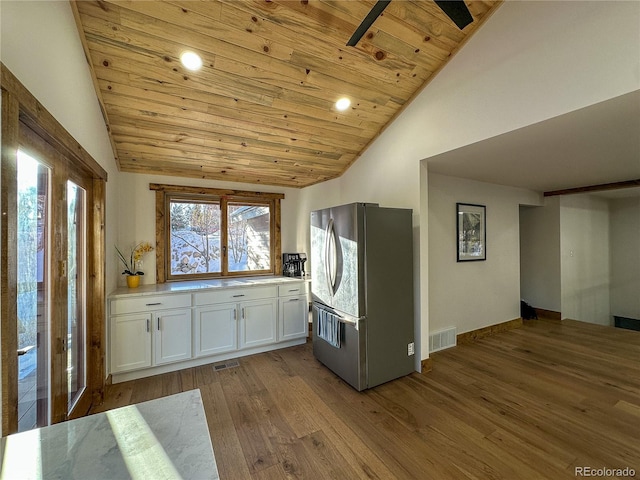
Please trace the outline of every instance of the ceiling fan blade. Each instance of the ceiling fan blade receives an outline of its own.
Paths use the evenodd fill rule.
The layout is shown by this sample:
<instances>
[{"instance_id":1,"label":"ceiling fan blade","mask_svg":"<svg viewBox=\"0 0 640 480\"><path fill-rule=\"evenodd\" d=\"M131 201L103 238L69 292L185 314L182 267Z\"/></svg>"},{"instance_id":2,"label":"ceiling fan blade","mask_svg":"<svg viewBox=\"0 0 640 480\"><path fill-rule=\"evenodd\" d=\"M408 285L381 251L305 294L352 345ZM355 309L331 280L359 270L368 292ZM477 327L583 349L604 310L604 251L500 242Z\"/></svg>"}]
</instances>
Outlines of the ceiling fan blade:
<instances>
[{"instance_id":1,"label":"ceiling fan blade","mask_svg":"<svg viewBox=\"0 0 640 480\"><path fill-rule=\"evenodd\" d=\"M464 0L434 0L435 2L440 8L458 27L461 30L473 21L473 18L466 5Z\"/></svg>"},{"instance_id":2,"label":"ceiling fan blade","mask_svg":"<svg viewBox=\"0 0 640 480\"><path fill-rule=\"evenodd\" d=\"M379 0L374 6L356 30L352 36L347 43L346 46L355 46L361 38L366 32L377 18L384 10L390 2L392 0Z\"/></svg>"}]
</instances>

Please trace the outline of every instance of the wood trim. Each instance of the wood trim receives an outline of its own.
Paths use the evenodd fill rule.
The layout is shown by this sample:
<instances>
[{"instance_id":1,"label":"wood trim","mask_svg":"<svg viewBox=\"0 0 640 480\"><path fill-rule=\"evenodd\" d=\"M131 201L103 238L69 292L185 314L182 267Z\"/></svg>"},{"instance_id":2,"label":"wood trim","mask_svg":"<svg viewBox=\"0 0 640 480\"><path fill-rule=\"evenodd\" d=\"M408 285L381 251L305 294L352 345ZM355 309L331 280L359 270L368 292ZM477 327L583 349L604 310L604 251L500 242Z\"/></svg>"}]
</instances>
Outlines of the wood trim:
<instances>
[{"instance_id":1,"label":"wood trim","mask_svg":"<svg viewBox=\"0 0 640 480\"><path fill-rule=\"evenodd\" d=\"M499 333L522 327L523 326L523 322L522 318L517 318L512 320L485 327L464 333L458 334L456 338L458 345L471 343L482 338Z\"/></svg>"},{"instance_id":2,"label":"wood trim","mask_svg":"<svg viewBox=\"0 0 640 480\"><path fill-rule=\"evenodd\" d=\"M50 356L51 425L67 420L67 384L65 376L66 370L66 344L67 328L66 321L63 322L55 319L66 319L68 314L68 285L67 276L61 270L60 262L66 260L68 252L68 229L66 220L63 224L61 219L66 219L67 202L66 191L66 183L69 178L69 169L63 155L56 150L52 150L49 154L55 157L51 174L51 245L50 252L51 256L50 299L50 337L51 341Z\"/></svg>"},{"instance_id":3,"label":"wood trim","mask_svg":"<svg viewBox=\"0 0 640 480\"><path fill-rule=\"evenodd\" d=\"M94 320L89 323L90 350L87 354L88 370L87 374L93 404L101 404L104 395L105 353L105 342L103 337L106 331L106 310L105 306L106 290L105 280L106 276L105 266L106 262L106 236L105 229L106 207L106 185L103 179L94 179L92 196L93 208L91 223L89 227L93 237L90 252L90 276L92 280L90 284L92 303L92 311L88 318Z\"/></svg>"},{"instance_id":4,"label":"wood trim","mask_svg":"<svg viewBox=\"0 0 640 480\"><path fill-rule=\"evenodd\" d=\"M433 370L433 361L431 357L421 360L421 373L427 373Z\"/></svg>"},{"instance_id":5,"label":"wood trim","mask_svg":"<svg viewBox=\"0 0 640 480\"><path fill-rule=\"evenodd\" d=\"M0 62L1 84L3 89L12 93L17 99L20 105L20 119L57 150L70 157L75 158L88 169L95 176L107 180L107 173L98 163L48 111L45 107L38 102L35 98L19 81L9 70L5 65Z\"/></svg>"},{"instance_id":6,"label":"wood trim","mask_svg":"<svg viewBox=\"0 0 640 480\"><path fill-rule=\"evenodd\" d=\"M640 178L632 180L603 184L559 190L543 192L544 197L574 194L621 189L627 188L631 188L640 186Z\"/></svg>"},{"instance_id":7,"label":"wood trim","mask_svg":"<svg viewBox=\"0 0 640 480\"><path fill-rule=\"evenodd\" d=\"M165 192L160 190L156 191L156 274L156 283L166 283L166 273L165 246L165 240L166 220L165 215L166 205Z\"/></svg>"},{"instance_id":8,"label":"wood trim","mask_svg":"<svg viewBox=\"0 0 640 480\"><path fill-rule=\"evenodd\" d=\"M228 216L226 212L228 211L228 207L225 198L223 197L220 202L221 215L220 228L220 235L222 250L223 261L221 263L221 275L226 276L229 274L228 269L228 247L229 243L228 234Z\"/></svg>"},{"instance_id":9,"label":"wood trim","mask_svg":"<svg viewBox=\"0 0 640 480\"><path fill-rule=\"evenodd\" d=\"M258 197L262 199L284 199L286 194L278 193L274 193L247 191L239 190L186 186L149 183L149 190L160 191L167 193L182 193L196 195L209 195L223 197L228 196L252 198Z\"/></svg>"},{"instance_id":10,"label":"wood trim","mask_svg":"<svg viewBox=\"0 0 640 480\"><path fill-rule=\"evenodd\" d=\"M1 313L0 332L2 347L2 436L17 432L18 426L18 392L17 367L17 349L18 345L17 328L17 217L17 155L19 140L19 102L15 95L5 89L3 84L2 92L1 159L1 175L0 204L2 208L0 242L3 247L0 262L1 277L0 281L1 291Z\"/></svg>"},{"instance_id":11,"label":"wood trim","mask_svg":"<svg viewBox=\"0 0 640 480\"><path fill-rule=\"evenodd\" d=\"M540 318L541 318L553 320L562 320L561 313L562 312L548 310L540 308L534 307L534 309L539 319Z\"/></svg>"},{"instance_id":12,"label":"wood trim","mask_svg":"<svg viewBox=\"0 0 640 480\"><path fill-rule=\"evenodd\" d=\"M272 262L274 262L274 275L282 275L282 258L281 235L281 203L279 198L273 199L273 210L274 218L273 225L274 225L272 249Z\"/></svg>"}]
</instances>

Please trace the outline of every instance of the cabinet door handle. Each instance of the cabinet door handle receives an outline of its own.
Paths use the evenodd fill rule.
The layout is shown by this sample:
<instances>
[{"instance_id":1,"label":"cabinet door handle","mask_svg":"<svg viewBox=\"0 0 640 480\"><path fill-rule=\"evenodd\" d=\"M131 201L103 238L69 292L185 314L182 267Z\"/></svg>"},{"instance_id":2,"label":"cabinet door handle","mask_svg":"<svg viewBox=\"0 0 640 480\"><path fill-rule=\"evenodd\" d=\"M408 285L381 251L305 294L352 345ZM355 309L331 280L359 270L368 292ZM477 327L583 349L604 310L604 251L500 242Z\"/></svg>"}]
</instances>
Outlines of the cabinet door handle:
<instances>
[{"instance_id":1,"label":"cabinet door handle","mask_svg":"<svg viewBox=\"0 0 640 480\"><path fill-rule=\"evenodd\" d=\"M235 294L237 295L233 295L232 298L236 298L243 297L246 295L244 294Z\"/></svg>"},{"instance_id":2,"label":"cabinet door handle","mask_svg":"<svg viewBox=\"0 0 640 480\"><path fill-rule=\"evenodd\" d=\"M163 304L160 302L154 302L156 303L147 303L146 306L155 306Z\"/></svg>"},{"instance_id":3,"label":"cabinet door handle","mask_svg":"<svg viewBox=\"0 0 640 480\"><path fill-rule=\"evenodd\" d=\"M242 319L245 319L245 309L243 306L242 311Z\"/></svg>"},{"instance_id":4,"label":"cabinet door handle","mask_svg":"<svg viewBox=\"0 0 640 480\"><path fill-rule=\"evenodd\" d=\"M160 317L158 317L157 320L157 330L160 331Z\"/></svg>"},{"instance_id":5,"label":"cabinet door handle","mask_svg":"<svg viewBox=\"0 0 640 480\"><path fill-rule=\"evenodd\" d=\"M234 313L233 317L234 321L237 320L237 310L235 307L233 311Z\"/></svg>"},{"instance_id":6,"label":"cabinet door handle","mask_svg":"<svg viewBox=\"0 0 640 480\"><path fill-rule=\"evenodd\" d=\"M297 292L300 290L298 289L290 289L289 292Z\"/></svg>"},{"instance_id":7,"label":"cabinet door handle","mask_svg":"<svg viewBox=\"0 0 640 480\"><path fill-rule=\"evenodd\" d=\"M149 332L150 332L150 321L148 318L146 321L146 331Z\"/></svg>"},{"instance_id":8,"label":"cabinet door handle","mask_svg":"<svg viewBox=\"0 0 640 480\"><path fill-rule=\"evenodd\" d=\"M299 301L299 298L293 298L288 300L291 302L295 302Z\"/></svg>"}]
</instances>

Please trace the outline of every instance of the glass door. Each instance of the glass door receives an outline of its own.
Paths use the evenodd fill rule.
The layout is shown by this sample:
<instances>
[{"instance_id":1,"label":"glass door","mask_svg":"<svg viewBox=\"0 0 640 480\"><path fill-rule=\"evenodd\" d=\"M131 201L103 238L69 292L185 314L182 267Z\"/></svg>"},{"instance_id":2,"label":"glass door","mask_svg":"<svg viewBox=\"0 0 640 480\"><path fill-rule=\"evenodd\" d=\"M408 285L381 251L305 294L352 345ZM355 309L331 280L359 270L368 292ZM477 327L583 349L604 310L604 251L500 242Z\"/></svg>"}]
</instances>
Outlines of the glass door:
<instances>
[{"instance_id":1,"label":"glass door","mask_svg":"<svg viewBox=\"0 0 640 480\"><path fill-rule=\"evenodd\" d=\"M71 412L76 403L86 388L86 358L85 354L86 336L86 246L86 190L69 180L67 186L67 330L66 334L67 406L67 412Z\"/></svg>"},{"instance_id":2,"label":"glass door","mask_svg":"<svg viewBox=\"0 0 640 480\"><path fill-rule=\"evenodd\" d=\"M39 426L49 425L50 419L50 364L49 359L50 317L49 300L50 286L49 282L50 230L50 188L51 172L49 168L20 150L17 159L18 194L17 205L17 281L18 381L18 431L24 431Z\"/></svg>"},{"instance_id":3,"label":"glass door","mask_svg":"<svg viewBox=\"0 0 640 480\"><path fill-rule=\"evenodd\" d=\"M17 242L16 246L17 284L17 369L18 431L24 431L86 414L91 400L88 387L88 345L89 277L88 273L90 233L87 200L92 194L92 178L69 171L60 156L42 149L35 149L35 154L27 147L18 151L17 160ZM52 162L46 166L42 161L41 155Z\"/></svg>"}]
</instances>

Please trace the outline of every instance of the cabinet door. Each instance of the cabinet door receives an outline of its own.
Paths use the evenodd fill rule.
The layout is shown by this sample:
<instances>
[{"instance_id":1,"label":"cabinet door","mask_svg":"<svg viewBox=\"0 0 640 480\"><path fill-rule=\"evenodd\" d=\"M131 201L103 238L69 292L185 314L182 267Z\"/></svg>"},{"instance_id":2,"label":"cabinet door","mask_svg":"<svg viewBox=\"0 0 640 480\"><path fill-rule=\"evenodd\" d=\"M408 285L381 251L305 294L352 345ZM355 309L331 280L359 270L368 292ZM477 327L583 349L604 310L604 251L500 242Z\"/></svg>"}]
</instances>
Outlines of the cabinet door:
<instances>
[{"instance_id":1,"label":"cabinet door","mask_svg":"<svg viewBox=\"0 0 640 480\"><path fill-rule=\"evenodd\" d=\"M195 356L197 357L217 354L237 349L238 328L237 321L237 305L235 304L222 304L196 308L195 313Z\"/></svg>"},{"instance_id":2,"label":"cabinet door","mask_svg":"<svg viewBox=\"0 0 640 480\"><path fill-rule=\"evenodd\" d=\"M129 371L144 368L151 366L151 314L144 313L111 317L110 334L110 356L111 372L116 373Z\"/></svg>"},{"instance_id":3,"label":"cabinet door","mask_svg":"<svg viewBox=\"0 0 640 480\"><path fill-rule=\"evenodd\" d=\"M266 299L240 303L240 348L247 348L274 343L276 340L276 321L277 299Z\"/></svg>"},{"instance_id":4,"label":"cabinet door","mask_svg":"<svg viewBox=\"0 0 640 480\"><path fill-rule=\"evenodd\" d=\"M308 305L306 296L298 296L296 297L284 297L279 299L279 324L278 341L284 341L308 336Z\"/></svg>"},{"instance_id":5,"label":"cabinet door","mask_svg":"<svg viewBox=\"0 0 640 480\"><path fill-rule=\"evenodd\" d=\"M162 311L154 314L154 357L156 365L174 362L191 358L192 347L192 328L191 309L181 309L183 310Z\"/></svg>"}]
</instances>

